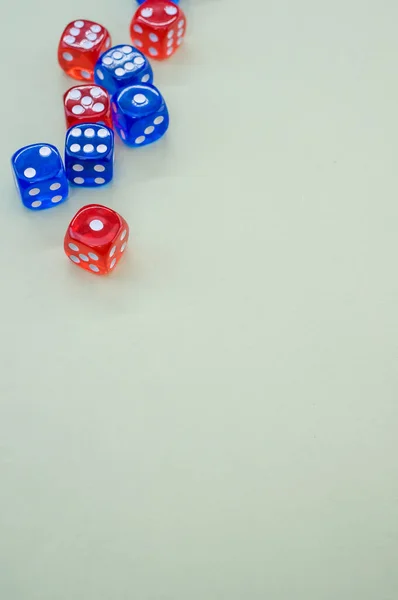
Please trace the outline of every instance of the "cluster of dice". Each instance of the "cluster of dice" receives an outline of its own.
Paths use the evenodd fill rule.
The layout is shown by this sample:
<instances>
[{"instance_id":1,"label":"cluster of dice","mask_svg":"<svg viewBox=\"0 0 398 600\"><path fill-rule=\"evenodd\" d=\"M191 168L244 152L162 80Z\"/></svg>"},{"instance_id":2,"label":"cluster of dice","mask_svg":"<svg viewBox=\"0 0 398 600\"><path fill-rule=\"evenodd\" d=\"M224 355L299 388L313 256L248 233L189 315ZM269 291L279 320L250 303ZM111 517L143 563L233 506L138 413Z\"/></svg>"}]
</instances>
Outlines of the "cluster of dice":
<instances>
[{"instance_id":1,"label":"cluster of dice","mask_svg":"<svg viewBox=\"0 0 398 600\"><path fill-rule=\"evenodd\" d=\"M57 148L50 144L38 143L23 147L14 153L11 163L23 205L35 211L57 206L68 199L69 184L82 187L99 187L110 182L113 177L114 147L114 130L128 146L137 147L156 142L166 131L170 122L167 107L160 92L153 84L153 72L147 56L160 60L168 58L177 50L183 39L186 27L186 19L176 0L137 0L140 5L134 15L130 27L132 43L112 46L110 33L102 25L88 20L77 20L70 23L63 32L58 46L58 62L68 76L87 83L70 88L64 95L64 106L67 129L65 143L64 164ZM97 204L83 206L76 214L67 228L64 243L65 252L73 263L90 272L100 275L110 273L123 255L129 236L129 225L114 209Z\"/></svg>"}]
</instances>

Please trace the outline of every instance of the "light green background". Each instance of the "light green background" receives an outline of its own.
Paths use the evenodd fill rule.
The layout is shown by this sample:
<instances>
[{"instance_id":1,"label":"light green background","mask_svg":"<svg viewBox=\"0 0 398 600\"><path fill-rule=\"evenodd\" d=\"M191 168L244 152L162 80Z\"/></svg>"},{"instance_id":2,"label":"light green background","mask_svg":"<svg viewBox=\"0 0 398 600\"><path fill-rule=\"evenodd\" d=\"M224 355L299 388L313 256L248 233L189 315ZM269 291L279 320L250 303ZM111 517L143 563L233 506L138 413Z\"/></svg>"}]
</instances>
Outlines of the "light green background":
<instances>
[{"instance_id":1,"label":"light green background","mask_svg":"<svg viewBox=\"0 0 398 600\"><path fill-rule=\"evenodd\" d=\"M44 140L62 147L64 132L62 93L71 84L56 65L58 35L69 20L90 17L108 26L116 43L129 42L128 27L133 10L133 0L22 0L1 9L1 164L0 591L0 600L396 600L398 596L397 276L398 226L397 175L398 138L397 1L339 0L334 1L192 0L187 7L190 26L185 46L171 61L155 65L156 81L168 101L172 122L167 138L153 146L133 151L118 145L115 182L107 190L74 190L67 204L35 214L23 209L15 193L8 157L21 145ZM80 206L95 201L112 206L128 219L132 233L129 253L112 278L97 278L73 267L63 254L62 239L69 220Z\"/></svg>"}]
</instances>

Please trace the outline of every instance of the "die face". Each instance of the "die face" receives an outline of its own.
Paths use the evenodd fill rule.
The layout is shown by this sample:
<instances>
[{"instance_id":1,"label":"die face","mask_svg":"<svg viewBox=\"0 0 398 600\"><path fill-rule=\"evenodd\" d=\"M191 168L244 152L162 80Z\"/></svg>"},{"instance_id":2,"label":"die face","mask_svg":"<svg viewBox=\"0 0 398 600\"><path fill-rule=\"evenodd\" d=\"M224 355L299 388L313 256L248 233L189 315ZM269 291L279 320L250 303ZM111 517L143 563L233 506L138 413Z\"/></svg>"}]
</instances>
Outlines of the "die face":
<instances>
[{"instance_id":1,"label":"die face","mask_svg":"<svg viewBox=\"0 0 398 600\"><path fill-rule=\"evenodd\" d=\"M115 211L107 207L93 204L84 207L78 211L72 220L65 235L64 248L67 255L74 264L95 274L102 275L111 272L125 252L129 235L129 229L125 220Z\"/></svg>"},{"instance_id":2,"label":"die face","mask_svg":"<svg viewBox=\"0 0 398 600\"><path fill-rule=\"evenodd\" d=\"M67 131L65 145L65 158L66 176L71 183L84 187L100 186L110 182L113 176L114 146L114 138L113 131L108 127L94 123L90 123L72 127Z\"/></svg>"},{"instance_id":3,"label":"die face","mask_svg":"<svg viewBox=\"0 0 398 600\"><path fill-rule=\"evenodd\" d=\"M122 88L139 82L152 83L153 79L153 73L149 62L143 54L135 48L129 45L119 45L111 48L102 54L95 67L94 77L96 82L103 85L108 91L111 96Z\"/></svg>"},{"instance_id":4,"label":"die face","mask_svg":"<svg viewBox=\"0 0 398 600\"><path fill-rule=\"evenodd\" d=\"M61 37L58 49L58 60L61 67L68 75L76 79L81 80L93 81L94 67L101 53L111 46L111 40L109 32L101 25L92 21L84 20L77 20L68 24Z\"/></svg>"},{"instance_id":5,"label":"die face","mask_svg":"<svg viewBox=\"0 0 398 600\"><path fill-rule=\"evenodd\" d=\"M181 44L185 33L186 25L186 19L182 10L172 2L165 0L146 0L137 10L131 22L130 29L131 38L134 45L141 49L144 54L158 60L162 60L171 56L178 48Z\"/></svg>"},{"instance_id":6,"label":"die face","mask_svg":"<svg viewBox=\"0 0 398 600\"><path fill-rule=\"evenodd\" d=\"M34 210L41 210L54 207L66 200L68 196L69 187L61 157L56 147L50 144L39 143L26 146L15 152L11 160L17 187L20 193L21 199L24 205L28 208Z\"/></svg>"},{"instance_id":7,"label":"die face","mask_svg":"<svg viewBox=\"0 0 398 600\"><path fill-rule=\"evenodd\" d=\"M167 130L169 123L169 117L166 104L158 89L152 85L137 84L123 89L113 97L112 104L112 115L115 129L123 141L128 145L134 147L146 145L154 142L161 138Z\"/></svg>"},{"instance_id":8,"label":"die face","mask_svg":"<svg viewBox=\"0 0 398 600\"><path fill-rule=\"evenodd\" d=\"M68 90L64 95L64 104L66 123L68 128L76 124L89 123L95 123L104 124L108 127L112 128L112 122L110 108L110 100L107 92L103 87L90 84L76 86Z\"/></svg>"}]
</instances>

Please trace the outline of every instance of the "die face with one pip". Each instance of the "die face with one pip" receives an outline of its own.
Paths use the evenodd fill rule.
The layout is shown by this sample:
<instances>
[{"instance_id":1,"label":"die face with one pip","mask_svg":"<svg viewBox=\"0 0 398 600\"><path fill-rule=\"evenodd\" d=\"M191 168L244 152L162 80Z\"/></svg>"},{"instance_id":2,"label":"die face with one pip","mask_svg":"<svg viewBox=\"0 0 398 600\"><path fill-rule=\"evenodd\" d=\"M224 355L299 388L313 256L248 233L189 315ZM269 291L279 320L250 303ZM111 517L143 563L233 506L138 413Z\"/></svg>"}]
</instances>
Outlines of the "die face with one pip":
<instances>
[{"instance_id":1,"label":"die face with one pip","mask_svg":"<svg viewBox=\"0 0 398 600\"><path fill-rule=\"evenodd\" d=\"M64 94L64 106L67 129L77 124L86 123L96 123L103 124L112 128L112 122L110 106L110 99L106 90L102 87L91 84L83 84L83 85L72 87Z\"/></svg>"},{"instance_id":2,"label":"die face with one pip","mask_svg":"<svg viewBox=\"0 0 398 600\"><path fill-rule=\"evenodd\" d=\"M121 138L127 145L135 147L149 144L154 142L163 136L169 125L169 116L166 104L158 89L154 85L138 84L124 88L112 98L112 115L115 129Z\"/></svg>"},{"instance_id":3,"label":"die face with one pip","mask_svg":"<svg viewBox=\"0 0 398 600\"><path fill-rule=\"evenodd\" d=\"M114 142L114 135L112 130L106 126L92 123L76 125L66 132L65 151L65 165L67 178L72 183L84 187L99 186L108 183L113 178Z\"/></svg>"},{"instance_id":4,"label":"die face with one pip","mask_svg":"<svg viewBox=\"0 0 398 600\"><path fill-rule=\"evenodd\" d=\"M101 205L92 204L85 206L79 210L73 218L66 232L64 243L64 248L67 255L74 264L86 270L99 275L103 275L112 272L123 255L129 239L129 228L127 223L116 211Z\"/></svg>"},{"instance_id":5,"label":"die face with one pip","mask_svg":"<svg viewBox=\"0 0 398 600\"><path fill-rule=\"evenodd\" d=\"M81 80L93 81L94 67L99 57L111 44L111 40L109 32L101 25L92 21L84 20L76 20L68 25L65 29L60 40L58 50L58 60L61 67L69 77Z\"/></svg>"},{"instance_id":6,"label":"die face with one pip","mask_svg":"<svg viewBox=\"0 0 398 600\"><path fill-rule=\"evenodd\" d=\"M185 35L186 23L186 19L182 10L174 3L167 0L146 0L137 10L133 17L130 26L130 33L133 45L139 48L144 54L158 60L162 60L170 57L178 48L181 44Z\"/></svg>"},{"instance_id":7,"label":"die face with one pip","mask_svg":"<svg viewBox=\"0 0 398 600\"><path fill-rule=\"evenodd\" d=\"M152 83L153 79L153 74L151 66L148 60L139 50L128 45L119 45L111 48L102 54L95 67L94 77L96 82L104 87L111 96L124 87L137 83Z\"/></svg>"},{"instance_id":8,"label":"die face with one pip","mask_svg":"<svg viewBox=\"0 0 398 600\"><path fill-rule=\"evenodd\" d=\"M23 204L28 208L34 210L40 210L50 208L56 206L66 200L68 196L69 188L63 163L59 152L55 146L48 144L38 143L33 145L25 146L13 154L11 161L17 187L20 193Z\"/></svg>"}]
</instances>

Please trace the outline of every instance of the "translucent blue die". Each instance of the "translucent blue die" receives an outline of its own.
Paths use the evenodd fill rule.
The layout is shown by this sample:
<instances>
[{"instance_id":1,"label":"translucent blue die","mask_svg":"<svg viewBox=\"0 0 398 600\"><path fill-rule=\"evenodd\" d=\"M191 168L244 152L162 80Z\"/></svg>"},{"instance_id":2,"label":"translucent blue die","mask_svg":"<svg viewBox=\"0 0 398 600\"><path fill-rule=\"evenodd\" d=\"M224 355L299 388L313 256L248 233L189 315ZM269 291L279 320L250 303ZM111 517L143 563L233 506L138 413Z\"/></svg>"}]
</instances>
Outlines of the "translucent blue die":
<instances>
[{"instance_id":1,"label":"translucent blue die","mask_svg":"<svg viewBox=\"0 0 398 600\"><path fill-rule=\"evenodd\" d=\"M112 101L112 116L115 128L120 137L127 145L135 147L149 144L154 142L163 136L169 125L169 116L166 104L158 89L152 85L136 84L123 89L113 96Z\"/></svg>"},{"instance_id":2,"label":"translucent blue die","mask_svg":"<svg viewBox=\"0 0 398 600\"><path fill-rule=\"evenodd\" d=\"M42 143L36 143L19 149L12 157L11 161L17 187L24 205L28 208L34 210L40 210L54 207L67 199L69 188L63 163L58 149L53 145Z\"/></svg>"},{"instance_id":3,"label":"translucent blue die","mask_svg":"<svg viewBox=\"0 0 398 600\"><path fill-rule=\"evenodd\" d=\"M112 95L122 88L139 82L148 83L152 83L153 79L153 74L151 66L146 57L137 49L129 45L116 45L102 54L96 64L94 71L95 82L101 85Z\"/></svg>"},{"instance_id":4,"label":"translucent blue die","mask_svg":"<svg viewBox=\"0 0 398 600\"><path fill-rule=\"evenodd\" d=\"M110 182L113 176L114 146L114 135L112 130L106 126L95 123L88 123L75 126L69 129L66 134L65 151L65 160L66 174L69 181L74 184L85 187L100 186Z\"/></svg>"}]
</instances>

